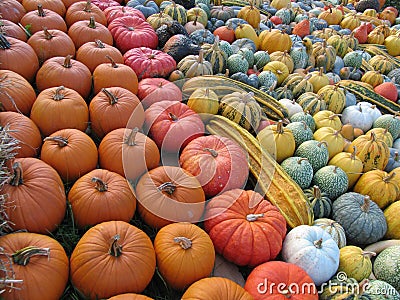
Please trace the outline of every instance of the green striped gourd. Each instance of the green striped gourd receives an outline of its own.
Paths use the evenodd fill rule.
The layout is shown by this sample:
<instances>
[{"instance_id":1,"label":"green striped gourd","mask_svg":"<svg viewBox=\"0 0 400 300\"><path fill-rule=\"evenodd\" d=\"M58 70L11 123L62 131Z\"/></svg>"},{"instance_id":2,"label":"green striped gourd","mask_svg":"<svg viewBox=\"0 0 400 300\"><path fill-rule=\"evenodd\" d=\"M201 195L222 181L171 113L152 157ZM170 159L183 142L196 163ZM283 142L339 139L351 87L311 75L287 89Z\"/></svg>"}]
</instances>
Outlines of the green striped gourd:
<instances>
[{"instance_id":1,"label":"green striped gourd","mask_svg":"<svg viewBox=\"0 0 400 300\"><path fill-rule=\"evenodd\" d=\"M313 209L315 219L325 218L329 218L331 214L332 210L332 202L330 198L328 197L326 193L321 192L320 188L318 186L314 185L312 188L308 189L307 188L304 192L310 204Z\"/></svg>"},{"instance_id":2,"label":"green striped gourd","mask_svg":"<svg viewBox=\"0 0 400 300\"><path fill-rule=\"evenodd\" d=\"M324 70L329 71L333 69L336 58L336 52L335 48L327 44L325 40L322 42L318 42L314 43L312 47L313 47L312 53L315 58L319 57L320 55L326 57L326 66Z\"/></svg>"},{"instance_id":3,"label":"green striped gourd","mask_svg":"<svg viewBox=\"0 0 400 300\"><path fill-rule=\"evenodd\" d=\"M286 99L293 100L293 94L291 90L285 85L286 86L282 86L276 89L277 96L275 98L278 100L282 99Z\"/></svg>"},{"instance_id":4,"label":"green striped gourd","mask_svg":"<svg viewBox=\"0 0 400 300\"><path fill-rule=\"evenodd\" d=\"M348 50L348 42L342 38L342 36L337 35L333 35L327 40L327 44L335 48L336 52L336 55L341 57L343 58L346 54Z\"/></svg>"},{"instance_id":5,"label":"green striped gourd","mask_svg":"<svg viewBox=\"0 0 400 300\"><path fill-rule=\"evenodd\" d=\"M181 5L177 4L174 2L165 6L163 11L164 13L169 15L175 20L179 22L180 24L185 25L187 22L187 12L185 8Z\"/></svg>"},{"instance_id":6,"label":"green striped gourd","mask_svg":"<svg viewBox=\"0 0 400 300\"><path fill-rule=\"evenodd\" d=\"M346 237L345 232L342 226L337 222L333 220L326 218L320 218L315 220L312 226L317 226L321 228L329 234L330 234L333 239L335 240L338 245L339 248L346 246Z\"/></svg>"},{"instance_id":7,"label":"green striped gourd","mask_svg":"<svg viewBox=\"0 0 400 300\"><path fill-rule=\"evenodd\" d=\"M392 285L395 289L400 290L400 246L391 246L382 251L375 259L373 268L375 277L380 280L384 281Z\"/></svg>"},{"instance_id":8,"label":"green striped gourd","mask_svg":"<svg viewBox=\"0 0 400 300\"><path fill-rule=\"evenodd\" d=\"M326 193L330 199L334 200L346 192L348 188L348 178L346 173L339 167L331 165L323 167L316 172L313 177L312 184L319 186L322 192Z\"/></svg>"},{"instance_id":9,"label":"green striped gourd","mask_svg":"<svg viewBox=\"0 0 400 300\"><path fill-rule=\"evenodd\" d=\"M313 168L314 173L323 167L327 165L329 158L329 154L326 142L321 142L314 140L310 140L302 143L295 151L294 156L298 156L300 157L307 158L311 164Z\"/></svg>"},{"instance_id":10,"label":"green striped gourd","mask_svg":"<svg viewBox=\"0 0 400 300\"><path fill-rule=\"evenodd\" d=\"M393 138L393 140L396 140L400 135L400 120L399 116L395 115L388 114L384 114L376 119L373 124L374 129L375 128L387 128L388 130L391 134Z\"/></svg>"},{"instance_id":11,"label":"green striped gourd","mask_svg":"<svg viewBox=\"0 0 400 300\"><path fill-rule=\"evenodd\" d=\"M234 54L230 56L229 55L227 62L227 66L229 70L229 74L233 74L239 72L247 73L248 68L249 70L249 65L247 60L245 59L243 55L239 54Z\"/></svg>"},{"instance_id":12,"label":"green striped gourd","mask_svg":"<svg viewBox=\"0 0 400 300\"><path fill-rule=\"evenodd\" d=\"M307 111L312 115L322 110L326 110L327 108L326 103L322 98L321 96L316 94L312 92L307 92L298 97L297 101L302 107L304 111Z\"/></svg>"},{"instance_id":13,"label":"green striped gourd","mask_svg":"<svg viewBox=\"0 0 400 300\"><path fill-rule=\"evenodd\" d=\"M293 122L305 122L311 130L313 132L314 132L316 128L316 124L314 119L312 115L308 112L299 112L290 117L290 121Z\"/></svg>"},{"instance_id":14,"label":"green striped gourd","mask_svg":"<svg viewBox=\"0 0 400 300\"><path fill-rule=\"evenodd\" d=\"M309 57L304 47L292 47L290 51L290 56L292 57L294 65L294 69L302 69L306 68L309 60Z\"/></svg>"},{"instance_id":15,"label":"green striped gourd","mask_svg":"<svg viewBox=\"0 0 400 300\"><path fill-rule=\"evenodd\" d=\"M204 25L205 28L207 25L208 20L208 16L206 12L202 8L198 7L194 7L186 11L187 18L187 22L192 21L196 21Z\"/></svg>"},{"instance_id":16,"label":"green striped gourd","mask_svg":"<svg viewBox=\"0 0 400 300\"><path fill-rule=\"evenodd\" d=\"M353 50L356 50L358 48L359 42L357 38L355 37L353 32L349 35L344 35L342 38L348 43L348 47Z\"/></svg>"},{"instance_id":17,"label":"green striped gourd","mask_svg":"<svg viewBox=\"0 0 400 300\"><path fill-rule=\"evenodd\" d=\"M300 121L302 122L294 122L290 123L285 127L292 131L295 141L296 148L306 141L314 139L313 138L313 133L312 131L304 121Z\"/></svg>"},{"instance_id":18,"label":"green striped gourd","mask_svg":"<svg viewBox=\"0 0 400 300\"><path fill-rule=\"evenodd\" d=\"M382 55L375 55L375 56L371 58L368 62L371 67L376 71L378 71L385 75L386 75L395 69L395 65L384 56Z\"/></svg>"},{"instance_id":19,"label":"green striped gourd","mask_svg":"<svg viewBox=\"0 0 400 300\"><path fill-rule=\"evenodd\" d=\"M228 57L226 53L221 50L219 44L219 37L218 35L215 39L214 44L204 44L200 47L203 49L204 53L204 59L211 63L213 67L213 74L223 73L226 69L227 65L227 61Z\"/></svg>"},{"instance_id":20,"label":"green striped gourd","mask_svg":"<svg viewBox=\"0 0 400 300\"><path fill-rule=\"evenodd\" d=\"M265 51L259 50L254 53L254 65L256 65L257 69L262 69L269 61L270 63L270 57L267 51Z\"/></svg>"},{"instance_id":21,"label":"green striped gourd","mask_svg":"<svg viewBox=\"0 0 400 300\"><path fill-rule=\"evenodd\" d=\"M219 113L223 116L238 124L242 127L248 130L253 129L253 130L257 129L261 120L262 110L260 106L254 98L252 93L238 92L234 92L223 97L220 102Z\"/></svg>"},{"instance_id":22,"label":"green striped gourd","mask_svg":"<svg viewBox=\"0 0 400 300\"><path fill-rule=\"evenodd\" d=\"M305 189L309 187L311 183L313 175L313 170L311 165L306 158L298 157L289 157L284 160L281 164L281 166L286 173L303 189Z\"/></svg>"},{"instance_id":23,"label":"green striped gourd","mask_svg":"<svg viewBox=\"0 0 400 300\"><path fill-rule=\"evenodd\" d=\"M188 78L192 78L197 76L208 75L213 75L213 72L211 63L203 59L203 51L199 51L199 55L191 55L187 56L180 61L177 66L177 69L184 73L185 77Z\"/></svg>"},{"instance_id":24,"label":"green striped gourd","mask_svg":"<svg viewBox=\"0 0 400 300\"><path fill-rule=\"evenodd\" d=\"M313 90L313 86L309 80L311 76L310 74L303 76L299 74L290 74L282 83L281 85L287 85L288 87L292 92L294 98L298 98L301 95L308 92L312 92Z\"/></svg>"},{"instance_id":25,"label":"green striped gourd","mask_svg":"<svg viewBox=\"0 0 400 300\"><path fill-rule=\"evenodd\" d=\"M346 102L346 96L343 89L338 87L340 86L338 85L328 85L323 87L319 90L317 94L320 95L325 102L327 106L327 110L331 111L336 114L340 114L343 110L345 106Z\"/></svg>"}]
</instances>

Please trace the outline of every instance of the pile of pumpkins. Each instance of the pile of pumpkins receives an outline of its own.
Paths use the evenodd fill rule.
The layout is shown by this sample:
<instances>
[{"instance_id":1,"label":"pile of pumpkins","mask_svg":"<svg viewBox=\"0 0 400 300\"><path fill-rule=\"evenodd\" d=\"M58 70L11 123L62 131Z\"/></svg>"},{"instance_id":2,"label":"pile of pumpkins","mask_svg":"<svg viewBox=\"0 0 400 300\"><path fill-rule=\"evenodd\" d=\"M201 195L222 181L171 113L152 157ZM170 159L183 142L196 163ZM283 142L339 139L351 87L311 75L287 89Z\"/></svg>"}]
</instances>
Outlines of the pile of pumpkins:
<instances>
[{"instance_id":1,"label":"pile of pumpkins","mask_svg":"<svg viewBox=\"0 0 400 300\"><path fill-rule=\"evenodd\" d=\"M9 173L0 193L7 195L1 216L8 220L5 235L0 237L1 265L13 271L2 274L1 299L64 299L71 297L86 299L201 299L267 299L271 297L298 299L400 299L400 119L398 115L400 94L400 20L397 7L385 6L385 0L315 1L263 0L179 0L175 1L147 0L1 0L0 5L0 126L19 144L11 159L0 158ZM250 144L246 150L231 138L206 133L207 124L216 115L240 125L244 133L257 139L260 146L294 183L279 181L289 195L294 184L303 191L313 218L309 223L292 228L282 212L260 194L250 180L248 158L253 153ZM53 238L70 216L81 238L67 249L62 239ZM205 76L230 85L196 86L196 79ZM152 289L161 278L169 290L169 296Z\"/></svg>"}]
</instances>

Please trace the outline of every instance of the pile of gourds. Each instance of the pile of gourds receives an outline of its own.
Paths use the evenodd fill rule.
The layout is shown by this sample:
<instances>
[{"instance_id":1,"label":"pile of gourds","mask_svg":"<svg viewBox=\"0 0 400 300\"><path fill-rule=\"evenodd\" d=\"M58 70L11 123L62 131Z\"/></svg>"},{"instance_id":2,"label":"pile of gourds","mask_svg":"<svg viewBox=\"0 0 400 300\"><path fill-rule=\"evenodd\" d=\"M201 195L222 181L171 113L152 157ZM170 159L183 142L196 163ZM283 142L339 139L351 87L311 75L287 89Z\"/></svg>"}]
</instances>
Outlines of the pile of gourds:
<instances>
[{"instance_id":1,"label":"pile of gourds","mask_svg":"<svg viewBox=\"0 0 400 300\"><path fill-rule=\"evenodd\" d=\"M299 299L400 299L400 117L400 20L397 7L385 5L385 0L307 1L179 0L175 1L147 0L1 0L0 5L0 125L2 129L0 157L5 179L1 185L0 218L2 222L0 239L1 299L159 299L265 299L272 297ZM69 240L61 231L74 232L77 239Z\"/></svg>"}]
</instances>

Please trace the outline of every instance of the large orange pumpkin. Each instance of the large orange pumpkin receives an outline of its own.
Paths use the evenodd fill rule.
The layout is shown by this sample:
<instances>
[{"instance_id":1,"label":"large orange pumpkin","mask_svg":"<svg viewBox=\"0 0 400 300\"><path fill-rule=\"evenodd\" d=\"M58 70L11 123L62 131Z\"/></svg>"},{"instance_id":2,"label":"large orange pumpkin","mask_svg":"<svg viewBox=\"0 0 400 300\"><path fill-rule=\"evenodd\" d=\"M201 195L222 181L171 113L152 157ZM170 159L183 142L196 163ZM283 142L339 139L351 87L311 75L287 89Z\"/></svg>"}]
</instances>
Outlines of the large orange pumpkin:
<instances>
[{"instance_id":1,"label":"large orange pumpkin","mask_svg":"<svg viewBox=\"0 0 400 300\"><path fill-rule=\"evenodd\" d=\"M136 196L139 203L138 208L139 213L144 222L155 228L160 228L173 222L188 222L195 223L200 221L204 210L205 202L205 197L204 192L200 184L196 178L186 171L178 167L170 166L162 166L151 170L140 178L136 187Z\"/></svg>"},{"instance_id":2,"label":"large orange pumpkin","mask_svg":"<svg viewBox=\"0 0 400 300\"><path fill-rule=\"evenodd\" d=\"M281 250L283 240L286 235L286 221L278 209L256 192L249 190L234 189L225 192L211 199L208 203L206 208L204 226L213 241L217 252L223 255L227 260L231 261L240 266L255 266L275 258Z\"/></svg>"},{"instance_id":3,"label":"large orange pumpkin","mask_svg":"<svg viewBox=\"0 0 400 300\"><path fill-rule=\"evenodd\" d=\"M8 194L6 201L5 210L13 230L18 230L25 229L31 232L41 233L46 234L53 231L62 221L64 217L66 208L66 197L64 187L60 177L54 169L46 163L36 158L20 158L15 160L12 167L13 174L9 183L5 184L2 190L3 194Z\"/></svg>"},{"instance_id":4,"label":"large orange pumpkin","mask_svg":"<svg viewBox=\"0 0 400 300\"><path fill-rule=\"evenodd\" d=\"M136 127L141 128L144 122L144 110L137 96L125 88L119 87L111 87L109 88L104 88L96 95L92 99L89 106L89 112L91 123L92 132L99 138L103 138L106 134L115 129L120 128L132 128Z\"/></svg>"},{"instance_id":5,"label":"large orange pumpkin","mask_svg":"<svg viewBox=\"0 0 400 300\"><path fill-rule=\"evenodd\" d=\"M60 299L68 282L69 268L69 261L64 249L57 241L48 236L40 234L24 232L20 232L10 234L0 237L0 244L5 253L12 255L11 267L15 279L23 281L9 286L1 285L6 288L2 296L8 300L19 300L23 299L36 300L49 300ZM3 254L0 259L3 266L9 266L10 260Z\"/></svg>"},{"instance_id":6,"label":"large orange pumpkin","mask_svg":"<svg viewBox=\"0 0 400 300\"><path fill-rule=\"evenodd\" d=\"M15 0L4 0L0 2L0 15L7 20L9 20L13 22L14 23L18 23L27 11L25 9L19 1Z\"/></svg>"},{"instance_id":7,"label":"large orange pumpkin","mask_svg":"<svg viewBox=\"0 0 400 300\"><path fill-rule=\"evenodd\" d=\"M22 4L26 10L27 11L35 11L37 8L38 4L41 4L43 8L48 9L55 12L61 16L61 17L65 17L66 9L64 3L60 0L22 0Z\"/></svg>"},{"instance_id":8,"label":"large orange pumpkin","mask_svg":"<svg viewBox=\"0 0 400 300\"><path fill-rule=\"evenodd\" d=\"M57 87L53 87L43 90L38 96L32 107L30 118L35 122L44 136L48 136L57 131L63 129L77 129L83 131L85 131L88 125L89 119L89 111L85 101L75 90L62 86Z\"/></svg>"},{"instance_id":9,"label":"large orange pumpkin","mask_svg":"<svg viewBox=\"0 0 400 300\"><path fill-rule=\"evenodd\" d=\"M117 173L125 177L130 180L136 180L147 171L153 169L159 165L160 159L160 154L158 149L153 140L142 133L136 128L132 129L119 128L112 131L103 138L98 148L99 158L99 163L100 167Z\"/></svg>"},{"instance_id":10,"label":"large orange pumpkin","mask_svg":"<svg viewBox=\"0 0 400 300\"><path fill-rule=\"evenodd\" d=\"M216 300L253 300L253 297L245 290L239 285L231 280L225 278L219 277L212 277L210 278L204 278L197 281L190 286L185 292L182 297L182 300L207 300L211 299Z\"/></svg>"},{"instance_id":11,"label":"large orange pumpkin","mask_svg":"<svg viewBox=\"0 0 400 300\"><path fill-rule=\"evenodd\" d=\"M10 130L8 134L18 140L18 146L19 148L15 150L16 156L14 156L18 158L27 157L35 157L39 154L42 141L41 135L39 130L35 123L30 119L22 114L14 112L0 112L0 126L4 127L8 125Z\"/></svg>"},{"instance_id":12,"label":"large orange pumpkin","mask_svg":"<svg viewBox=\"0 0 400 300\"><path fill-rule=\"evenodd\" d=\"M73 285L84 295L90 299L108 298L123 293L141 293L150 282L155 271L156 261L155 252L150 238L142 231L136 227L128 223L121 221L110 221L101 223L89 229L82 237L76 246L70 258L70 278Z\"/></svg>"},{"instance_id":13,"label":"large orange pumpkin","mask_svg":"<svg viewBox=\"0 0 400 300\"><path fill-rule=\"evenodd\" d=\"M173 223L162 228L157 234L154 241L154 245L157 261L157 266L160 273L167 283L174 289L182 290L198 280L209 276L213 269L215 258L215 252L213 244L210 238L204 230L194 224L188 223ZM215 299L211 297L208 299Z\"/></svg>"},{"instance_id":14,"label":"large orange pumpkin","mask_svg":"<svg viewBox=\"0 0 400 300\"><path fill-rule=\"evenodd\" d=\"M161 101L182 101L182 93L180 89L173 83L163 78L145 78L139 82L138 86L138 90L137 94L142 103L145 109L150 106L154 103Z\"/></svg>"},{"instance_id":15,"label":"large orange pumpkin","mask_svg":"<svg viewBox=\"0 0 400 300\"><path fill-rule=\"evenodd\" d=\"M40 155L42 160L55 168L60 175L64 182L72 182L92 170L96 168L98 159L97 147L91 138L83 132L76 129L64 129L57 131L44 139Z\"/></svg>"},{"instance_id":16,"label":"large orange pumpkin","mask_svg":"<svg viewBox=\"0 0 400 300\"><path fill-rule=\"evenodd\" d=\"M68 8L65 15L65 20L68 27L69 27L76 22L81 21L87 21L93 16L97 22L107 27L107 22L106 17L103 11L98 7L90 1L80 1L74 3L70 6Z\"/></svg>"},{"instance_id":17,"label":"large orange pumpkin","mask_svg":"<svg viewBox=\"0 0 400 300\"><path fill-rule=\"evenodd\" d=\"M24 30L18 25L6 19L2 19L1 22L1 27L6 36L12 37L20 40L24 42L26 42L28 38Z\"/></svg>"},{"instance_id":18,"label":"large orange pumpkin","mask_svg":"<svg viewBox=\"0 0 400 300\"><path fill-rule=\"evenodd\" d=\"M82 228L86 226L92 226L106 221L117 220L128 222L133 217L136 207L136 199L126 179L119 174L102 169L96 169L80 177L74 184L68 194L68 201L70 202L75 221L78 227Z\"/></svg>"},{"instance_id":19,"label":"large orange pumpkin","mask_svg":"<svg viewBox=\"0 0 400 300\"><path fill-rule=\"evenodd\" d=\"M43 30L43 28L52 29L56 29L67 33L67 26L64 20L60 15L53 11L48 9L44 9L41 4L38 3L37 10L31 11L25 14L20 21L21 25L25 27L29 27L29 33L33 34L39 31Z\"/></svg>"}]
</instances>

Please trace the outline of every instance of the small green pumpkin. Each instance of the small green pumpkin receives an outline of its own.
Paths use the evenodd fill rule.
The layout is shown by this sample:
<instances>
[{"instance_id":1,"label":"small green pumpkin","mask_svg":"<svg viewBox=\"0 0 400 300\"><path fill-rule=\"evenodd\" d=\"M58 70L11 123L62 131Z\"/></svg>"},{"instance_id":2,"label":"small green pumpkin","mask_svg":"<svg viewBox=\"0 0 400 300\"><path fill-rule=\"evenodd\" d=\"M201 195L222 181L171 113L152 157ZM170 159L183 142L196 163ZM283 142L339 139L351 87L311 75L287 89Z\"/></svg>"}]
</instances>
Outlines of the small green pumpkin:
<instances>
[{"instance_id":1,"label":"small green pumpkin","mask_svg":"<svg viewBox=\"0 0 400 300\"><path fill-rule=\"evenodd\" d=\"M247 71L249 68L249 64L248 62L243 55L239 54L234 54L230 56L229 56L227 60L227 66L229 70L229 74L232 74L240 72L245 73L247 73Z\"/></svg>"},{"instance_id":2,"label":"small green pumpkin","mask_svg":"<svg viewBox=\"0 0 400 300\"><path fill-rule=\"evenodd\" d=\"M400 290L400 246L391 246L382 251L375 259L373 268L375 277L380 280L384 281L392 285L395 289Z\"/></svg>"},{"instance_id":3,"label":"small green pumpkin","mask_svg":"<svg viewBox=\"0 0 400 300\"><path fill-rule=\"evenodd\" d=\"M290 123L285 127L291 130L293 134L295 140L296 148L300 146L303 142L314 139L313 138L313 133L305 121L300 121L302 122L294 122Z\"/></svg>"},{"instance_id":4,"label":"small green pumpkin","mask_svg":"<svg viewBox=\"0 0 400 300\"><path fill-rule=\"evenodd\" d=\"M323 97L315 93L311 92L306 92L297 98L297 102L301 105L304 111L308 111L311 115L313 115L322 110L326 110L327 108L326 102L323 99Z\"/></svg>"},{"instance_id":5,"label":"small green pumpkin","mask_svg":"<svg viewBox=\"0 0 400 300\"><path fill-rule=\"evenodd\" d=\"M331 165L323 167L317 171L314 175L313 180L313 184L318 186L330 199L334 200L347 191L348 187L348 178L346 173L339 167Z\"/></svg>"},{"instance_id":6,"label":"small green pumpkin","mask_svg":"<svg viewBox=\"0 0 400 300\"><path fill-rule=\"evenodd\" d=\"M313 133L316 129L316 124L314 119L312 115L308 112L298 112L290 117L290 121L293 122L300 122L304 121L312 131Z\"/></svg>"},{"instance_id":7,"label":"small green pumpkin","mask_svg":"<svg viewBox=\"0 0 400 300\"><path fill-rule=\"evenodd\" d=\"M303 189L305 189L309 187L311 183L313 175L313 170L311 165L306 158L296 157L290 157L282 161L281 166L286 173Z\"/></svg>"},{"instance_id":8,"label":"small green pumpkin","mask_svg":"<svg viewBox=\"0 0 400 300\"><path fill-rule=\"evenodd\" d=\"M304 192L310 204L313 209L315 219L325 218L329 218L331 214L332 210L332 202L329 198L327 194L322 192L318 186L314 185L312 188L308 189L307 188Z\"/></svg>"},{"instance_id":9,"label":"small green pumpkin","mask_svg":"<svg viewBox=\"0 0 400 300\"><path fill-rule=\"evenodd\" d=\"M297 156L307 158L313 167L314 173L323 167L327 165L329 158L329 154L327 146L325 142L319 142L314 140L310 140L302 143L295 151L294 156Z\"/></svg>"}]
</instances>

